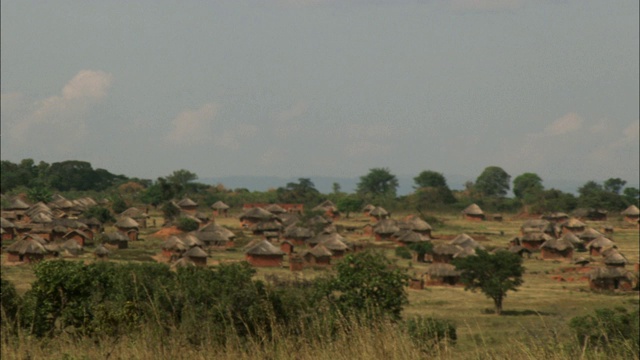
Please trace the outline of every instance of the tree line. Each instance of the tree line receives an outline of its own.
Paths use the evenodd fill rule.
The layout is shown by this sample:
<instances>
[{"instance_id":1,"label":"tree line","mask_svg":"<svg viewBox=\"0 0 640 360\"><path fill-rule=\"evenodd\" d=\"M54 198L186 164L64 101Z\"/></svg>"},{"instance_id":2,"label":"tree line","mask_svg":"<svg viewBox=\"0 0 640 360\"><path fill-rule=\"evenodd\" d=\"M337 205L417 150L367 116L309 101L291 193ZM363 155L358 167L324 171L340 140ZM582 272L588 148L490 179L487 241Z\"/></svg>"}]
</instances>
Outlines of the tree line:
<instances>
[{"instance_id":1,"label":"tree line","mask_svg":"<svg viewBox=\"0 0 640 360\"><path fill-rule=\"evenodd\" d=\"M636 187L627 186L627 181L620 178L610 178L601 183L589 181L579 188L577 196L554 188L545 188L542 177L529 171L514 178L499 166L488 166L472 181L468 181L463 190L451 190L443 173L431 170L424 170L414 177L414 192L404 196L397 196L398 179L387 167L373 168L360 177L355 193L342 192L339 183L333 183L333 192L326 194L320 193L309 178L299 178L297 182L290 182L278 188L265 191L252 191L242 188L230 189L221 184L211 185L199 183L197 174L185 169L177 170L168 175L155 180L131 178L121 175L115 175L104 169L93 169L89 162L72 160L48 164L42 161L36 165L32 159L25 159L16 164L9 161L1 161L1 193L25 192L34 201L47 201L53 192L84 191L102 192L121 208L132 202L160 206L174 199L188 196L202 204L210 205L220 200L232 206L239 206L246 202L269 203L301 203L307 206L314 206L327 199L333 201L341 211L347 214L359 210L367 203L381 205L391 210L415 210L419 212L433 210L459 210L474 202L489 211L514 212L524 210L531 213L542 213L556 211L569 212L579 208L619 211L632 204L638 204L640 192ZM508 196L512 189L514 197Z\"/></svg>"}]
</instances>

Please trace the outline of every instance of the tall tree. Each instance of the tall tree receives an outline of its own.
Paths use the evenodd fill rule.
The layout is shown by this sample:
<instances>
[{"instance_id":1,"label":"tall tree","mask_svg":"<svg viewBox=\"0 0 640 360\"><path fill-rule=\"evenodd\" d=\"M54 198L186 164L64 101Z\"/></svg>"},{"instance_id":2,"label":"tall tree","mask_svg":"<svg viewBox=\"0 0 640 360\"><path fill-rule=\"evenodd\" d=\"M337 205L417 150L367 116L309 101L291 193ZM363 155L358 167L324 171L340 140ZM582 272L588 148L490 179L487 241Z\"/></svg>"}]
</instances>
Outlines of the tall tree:
<instances>
[{"instance_id":1,"label":"tall tree","mask_svg":"<svg viewBox=\"0 0 640 360\"><path fill-rule=\"evenodd\" d=\"M357 185L357 192L362 195L369 196L376 198L395 198L397 189L399 185L398 181L395 175L392 174L388 168L371 168L368 174L360 177L360 181Z\"/></svg>"},{"instance_id":2,"label":"tall tree","mask_svg":"<svg viewBox=\"0 0 640 360\"><path fill-rule=\"evenodd\" d=\"M626 181L619 178L608 178L604 183L604 188L605 190L616 194L620 194L621 190L623 189L627 182Z\"/></svg>"},{"instance_id":3,"label":"tall tree","mask_svg":"<svg viewBox=\"0 0 640 360\"><path fill-rule=\"evenodd\" d=\"M515 178L513 181L513 192L517 198L522 199L527 195L537 194L544 189L542 184L542 180L537 174L533 173L523 173Z\"/></svg>"},{"instance_id":4,"label":"tall tree","mask_svg":"<svg viewBox=\"0 0 640 360\"><path fill-rule=\"evenodd\" d=\"M453 262L457 269L461 271L461 280L465 286L465 290L477 291L478 290L494 301L496 314L501 315L503 307L503 301L506 297L508 291L517 291L517 289L523 282L524 267L522 265L522 258L516 254L506 251L497 251L493 254L483 250L478 249L475 256L454 259Z\"/></svg>"},{"instance_id":5,"label":"tall tree","mask_svg":"<svg viewBox=\"0 0 640 360\"><path fill-rule=\"evenodd\" d=\"M418 189L426 187L448 187L445 177L440 173L434 171L428 170L423 171L417 176L413 178L415 184L414 188Z\"/></svg>"},{"instance_id":6,"label":"tall tree","mask_svg":"<svg viewBox=\"0 0 640 360\"><path fill-rule=\"evenodd\" d=\"M474 189L485 196L505 196L510 188L510 180L511 176L504 170L500 167L496 166L490 166L485 168L483 172L478 177L475 182Z\"/></svg>"},{"instance_id":7,"label":"tall tree","mask_svg":"<svg viewBox=\"0 0 640 360\"><path fill-rule=\"evenodd\" d=\"M306 205L310 205L318 201L320 197L320 192L315 187L314 183L308 178L299 178L297 183L293 182L287 183L285 187L281 187L276 190L277 198L279 202L288 203L301 203Z\"/></svg>"}]
</instances>

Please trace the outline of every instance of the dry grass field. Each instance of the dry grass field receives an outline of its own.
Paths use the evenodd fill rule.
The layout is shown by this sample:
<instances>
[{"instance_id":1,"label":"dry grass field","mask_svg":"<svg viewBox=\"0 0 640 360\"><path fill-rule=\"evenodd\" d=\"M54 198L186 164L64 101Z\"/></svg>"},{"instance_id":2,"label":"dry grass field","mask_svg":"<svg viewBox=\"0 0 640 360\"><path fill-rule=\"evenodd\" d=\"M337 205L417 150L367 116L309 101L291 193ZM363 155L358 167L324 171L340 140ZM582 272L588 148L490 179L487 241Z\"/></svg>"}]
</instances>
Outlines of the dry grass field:
<instances>
[{"instance_id":1,"label":"dry grass field","mask_svg":"<svg viewBox=\"0 0 640 360\"><path fill-rule=\"evenodd\" d=\"M535 251L531 258L523 260L526 271L523 284L517 292L510 292L504 302L504 312L502 316L493 315L493 302L482 294L466 291L460 286L429 286L422 290L409 290L409 304L404 311L404 317L423 315L452 320L457 325L458 339L457 344L444 350L438 358L512 358L516 357L537 358L549 350L536 348L555 343L562 344L568 342L571 335L567 324L572 317L588 314L598 307L637 309L640 305L638 292L594 292L589 289L585 271L568 262L541 260ZM475 238L488 249L507 246L508 240L519 233L520 224L527 219L506 216L503 221L468 222L455 214L433 214L442 224L432 224L435 245L461 233L466 233ZM296 359L319 358L345 359L362 358L367 354L377 358L388 351L389 358L420 358L420 353L403 343L407 339L397 339L393 346L407 346L406 352L381 348L376 339L383 341L394 334L379 333L374 329L362 330L362 337L347 350L347 344L335 343L332 348L316 356L305 356L298 347ZM131 242L128 249L113 251L109 261L155 261L159 259L160 247L164 239L153 235L159 228L142 229L141 241ZM616 231L610 236L617 244L620 251L632 264L627 266L630 270L639 260L639 232L637 227L614 217L607 221ZM31 265L8 264L4 253L2 259L2 276L15 284L19 293L27 292L34 277ZM357 231L342 234L350 240L370 239L372 247L380 248L389 257L397 260L398 265L407 267L409 273L419 275L424 273L428 265L394 257L393 243L375 242L368 236ZM147 358L161 350L164 358L172 358L175 350L168 343L160 350L149 343L137 348L126 342L118 346L118 352L135 351L131 358ZM258 269L257 278L267 279L269 275L310 279L331 270L306 269L294 274L284 267ZM241 261L245 258L241 247L209 253L208 266L214 266L222 262ZM252 235L243 232L236 217L218 218L216 222L240 234L238 243L247 243ZM301 344L285 342L280 349L270 349L272 358L290 358L292 347ZM355 214L351 218L338 220L336 225L361 226L368 223L368 218ZM247 358L247 353L234 348L229 348L222 352L216 351L216 358ZM193 352L177 351L177 358L212 358L197 351ZM78 344L87 358L93 358L91 351L100 351L87 345ZM90 250L73 260L89 262L94 260ZM605 223L587 222L588 226L600 230ZM589 266L604 266L600 257ZM570 358L561 353L556 353L557 358ZM393 214L398 219L407 214ZM161 224L162 220L157 216L156 223ZM547 353L544 357L556 358ZM11 354L3 352L3 358Z\"/></svg>"}]
</instances>

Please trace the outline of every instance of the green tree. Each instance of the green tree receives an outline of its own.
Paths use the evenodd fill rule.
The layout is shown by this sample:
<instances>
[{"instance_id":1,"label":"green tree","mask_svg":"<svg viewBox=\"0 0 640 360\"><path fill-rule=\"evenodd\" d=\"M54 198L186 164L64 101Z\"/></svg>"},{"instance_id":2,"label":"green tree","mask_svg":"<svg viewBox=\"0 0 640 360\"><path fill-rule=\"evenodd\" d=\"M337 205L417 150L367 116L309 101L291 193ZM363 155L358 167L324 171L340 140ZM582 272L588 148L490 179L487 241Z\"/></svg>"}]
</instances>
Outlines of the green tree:
<instances>
[{"instance_id":1,"label":"green tree","mask_svg":"<svg viewBox=\"0 0 640 360\"><path fill-rule=\"evenodd\" d=\"M638 339L640 335L639 316L639 311L628 312L625 308L617 308L613 309L601 308L596 310L593 314L575 317L570 320L569 324L574 333L583 347L626 347L631 348L637 355L639 348Z\"/></svg>"},{"instance_id":2,"label":"green tree","mask_svg":"<svg viewBox=\"0 0 640 360\"><path fill-rule=\"evenodd\" d=\"M421 242L413 243L409 245L408 244L408 248L417 253L417 261L420 262L425 262L425 256L426 254L430 254L432 253L433 245L430 241L425 241Z\"/></svg>"},{"instance_id":3,"label":"green tree","mask_svg":"<svg viewBox=\"0 0 640 360\"><path fill-rule=\"evenodd\" d=\"M129 207L125 201L120 196L116 196L113 200L111 206L112 211L116 214L119 214L123 212L129 208Z\"/></svg>"},{"instance_id":4,"label":"green tree","mask_svg":"<svg viewBox=\"0 0 640 360\"><path fill-rule=\"evenodd\" d=\"M358 184L357 185L357 193L361 195L370 197L376 199L387 198L387 199L396 197L396 192L399 185L398 180L395 175L392 174L388 168L372 168L367 175L361 176Z\"/></svg>"},{"instance_id":5,"label":"green tree","mask_svg":"<svg viewBox=\"0 0 640 360\"><path fill-rule=\"evenodd\" d=\"M180 169L175 171L171 174L166 177L168 182L177 186L181 188L185 188L189 182L197 180L198 176L194 173L190 171L184 169Z\"/></svg>"},{"instance_id":6,"label":"green tree","mask_svg":"<svg viewBox=\"0 0 640 360\"><path fill-rule=\"evenodd\" d=\"M453 262L457 269L461 271L461 281L465 286L465 290L477 291L478 290L494 301L496 314L500 315L502 312L504 298L506 298L508 291L517 291L517 289L523 282L524 267L522 265L522 258L516 254L506 251L498 251L493 254L483 250L478 249L475 256L454 259Z\"/></svg>"},{"instance_id":7,"label":"green tree","mask_svg":"<svg viewBox=\"0 0 640 360\"><path fill-rule=\"evenodd\" d=\"M103 223L111 222L115 222L115 219L111 212L107 208L100 206L92 206L83 213L83 217L89 219L94 218Z\"/></svg>"},{"instance_id":8,"label":"green tree","mask_svg":"<svg viewBox=\"0 0 640 360\"><path fill-rule=\"evenodd\" d=\"M603 183L604 187L604 190L617 194L620 194L621 190L623 189L627 182L626 181L619 178L609 178Z\"/></svg>"},{"instance_id":9,"label":"green tree","mask_svg":"<svg viewBox=\"0 0 640 360\"><path fill-rule=\"evenodd\" d=\"M52 195L51 190L44 186L40 185L41 186L35 186L31 188L27 191L27 196L31 201L36 202L42 202L47 203L51 201Z\"/></svg>"},{"instance_id":10,"label":"green tree","mask_svg":"<svg viewBox=\"0 0 640 360\"><path fill-rule=\"evenodd\" d=\"M405 287L408 283L409 278L405 271L394 266L392 262L381 253L372 251L366 251L348 255L336 265L337 275L331 283L333 303L338 304L344 313L365 311L369 316L376 317L382 315L388 315L395 319L399 319L404 305L408 303L408 297Z\"/></svg>"},{"instance_id":11,"label":"green tree","mask_svg":"<svg viewBox=\"0 0 640 360\"><path fill-rule=\"evenodd\" d=\"M515 178L513 181L513 191L515 196L520 199L524 199L526 195L534 196L540 193L544 188L542 184L542 180L537 174L533 173L523 173Z\"/></svg>"},{"instance_id":12,"label":"green tree","mask_svg":"<svg viewBox=\"0 0 640 360\"><path fill-rule=\"evenodd\" d=\"M623 194L624 197L628 204L633 204L638 205L640 197L640 191L638 188L632 187L628 187L624 189Z\"/></svg>"},{"instance_id":13,"label":"green tree","mask_svg":"<svg viewBox=\"0 0 640 360\"><path fill-rule=\"evenodd\" d=\"M445 177L440 173L430 170L426 170L421 172L418 176L414 177L415 186L413 187L416 189L428 187L448 187Z\"/></svg>"},{"instance_id":14,"label":"green tree","mask_svg":"<svg viewBox=\"0 0 640 360\"><path fill-rule=\"evenodd\" d=\"M196 231L199 227L198 223L194 220L190 218L184 217L179 217L177 221L177 228L182 231L187 232Z\"/></svg>"},{"instance_id":15,"label":"green tree","mask_svg":"<svg viewBox=\"0 0 640 360\"><path fill-rule=\"evenodd\" d=\"M335 182L332 185L332 191L334 195L339 195L341 191L341 187L339 183Z\"/></svg>"},{"instance_id":16,"label":"green tree","mask_svg":"<svg viewBox=\"0 0 640 360\"><path fill-rule=\"evenodd\" d=\"M510 188L510 175L500 167L494 166L490 166L485 168L483 172L478 177L475 182L474 189L483 195L488 196L505 196Z\"/></svg>"},{"instance_id":17,"label":"green tree","mask_svg":"<svg viewBox=\"0 0 640 360\"><path fill-rule=\"evenodd\" d=\"M284 203L301 203L307 205L315 204L320 198L320 192L315 187L314 183L308 178L299 178L297 183L293 182L287 183L285 187L279 187L276 191L278 201Z\"/></svg>"},{"instance_id":18,"label":"green tree","mask_svg":"<svg viewBox=\"0 0 640 360\"><path fill-rule=\"evenodd\" d=\"M579 196L578 199L578 206L582 208L593 209L621 210L625 208L627 205L624 198L616 193L615 192L606 190L603 186L594 181L589 181L578 189Z\"/></svg>"},{"instance_id":19,"label":"green tree","mask_svg":"<svg viewBox=\"0 0 640 360\"><path fill-rule=\"evenodd\" d=\"M339 199L336 205L341 213L345 213L347 218L349 218L351 212L355 212L359 211L362 207L364 202L363 199L354 194L349 194Z\"/></svg>"}]
</instances>

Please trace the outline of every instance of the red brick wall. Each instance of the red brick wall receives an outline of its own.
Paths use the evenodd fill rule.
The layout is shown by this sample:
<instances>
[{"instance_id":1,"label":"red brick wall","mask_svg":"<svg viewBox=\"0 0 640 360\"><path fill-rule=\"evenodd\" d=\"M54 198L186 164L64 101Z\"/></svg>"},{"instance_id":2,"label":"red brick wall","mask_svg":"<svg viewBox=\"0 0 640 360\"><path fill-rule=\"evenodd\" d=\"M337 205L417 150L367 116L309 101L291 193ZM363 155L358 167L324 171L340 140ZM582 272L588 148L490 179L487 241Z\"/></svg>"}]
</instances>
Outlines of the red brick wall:
<instances>
[{"instance_id":1,"label":"red brick wall","mask_svg":"<svg viewBox=\"0 0 640 360\"><path fill-rule=\"evenodd\" d=\"M268 255L258 256L246 255L246 260L252 265L258 267L278 267L282 266L283 259L283 255Z\"/></svg>"}]
</instances>

